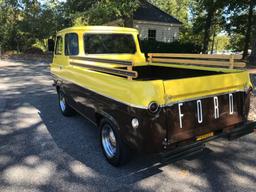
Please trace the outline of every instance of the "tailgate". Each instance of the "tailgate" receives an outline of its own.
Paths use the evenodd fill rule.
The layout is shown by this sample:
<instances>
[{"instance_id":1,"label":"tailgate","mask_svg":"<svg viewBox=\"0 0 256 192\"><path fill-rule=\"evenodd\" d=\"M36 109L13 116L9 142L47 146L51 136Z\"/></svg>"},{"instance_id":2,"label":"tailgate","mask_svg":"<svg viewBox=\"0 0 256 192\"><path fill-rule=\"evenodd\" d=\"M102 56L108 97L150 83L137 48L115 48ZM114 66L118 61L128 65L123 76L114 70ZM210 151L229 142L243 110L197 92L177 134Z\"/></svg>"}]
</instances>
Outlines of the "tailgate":
<instances>
[{"instance_id":1,"label":"tailgate","mask_svg":"<svg viewBox=\"0 0 256 192\"><path fill-rule=\"evenodd\" d=\"M217 75L205 76L201 77L189 78L174 80L170 80L164 81L164 85L166 98L166 104L180 101L189 100L196 98L204 97L210 95L220 94L221 93L232 92L240 90L244 90L245 88L250 86L250 80L249 75L247 71L243 72Z\"/></svg>"},{"instance_id":2,"label":"tailgate","mask_svg":"<svg viewBox=\"0 0 256 192\"><path fill-rule=\"evenodd\" d=\"M221 75L216 75L204 77L192 78L170 81L166 81L164 82L166 98L166 104L165 109L167 117L167 125L168 123L167 135L168 139L171 143L193 138L214 131L222 130L224 128L238 124L245 120L245 105L249 105L246 102L248 96L244 88L250 85L248 80L249 76L247 72L243 72L241 73L236 73Z\"/></svg>"}]
</instances>

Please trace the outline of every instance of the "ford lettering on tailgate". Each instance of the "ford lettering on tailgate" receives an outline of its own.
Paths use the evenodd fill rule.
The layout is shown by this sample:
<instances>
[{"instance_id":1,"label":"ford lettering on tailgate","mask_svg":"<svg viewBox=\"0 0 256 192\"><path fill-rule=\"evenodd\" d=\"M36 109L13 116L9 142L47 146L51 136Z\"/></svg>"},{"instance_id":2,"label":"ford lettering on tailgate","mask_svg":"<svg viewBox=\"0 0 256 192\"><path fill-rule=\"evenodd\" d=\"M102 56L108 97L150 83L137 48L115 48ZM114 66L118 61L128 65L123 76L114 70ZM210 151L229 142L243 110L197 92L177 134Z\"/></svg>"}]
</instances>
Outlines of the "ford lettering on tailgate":
<instances>
[{"instance_id":1,"label":"ford lettering on tailgate","mask_svg":"<svg viewBox=\"0 0 256 192\"><path fill-rule=\"evenodd\" d=\"M193 101L181 102L167 108L168 120L168 135L170 139L177 140L182 139L194 137L198 135L204 134L210 131L214 131L220 129L240 123L242 120L242 103L244 96L244 92L235 92L237 93L232 93L194 100Z\"/></svg>"}]
</instances>

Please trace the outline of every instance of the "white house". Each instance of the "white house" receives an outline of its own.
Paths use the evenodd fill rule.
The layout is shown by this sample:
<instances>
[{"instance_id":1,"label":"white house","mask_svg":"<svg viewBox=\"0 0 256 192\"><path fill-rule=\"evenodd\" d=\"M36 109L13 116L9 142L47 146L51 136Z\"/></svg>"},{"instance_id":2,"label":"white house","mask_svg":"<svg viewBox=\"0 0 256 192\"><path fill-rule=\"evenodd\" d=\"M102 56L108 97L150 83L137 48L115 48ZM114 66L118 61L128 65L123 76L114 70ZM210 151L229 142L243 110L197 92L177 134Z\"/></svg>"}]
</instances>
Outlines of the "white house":
<instances>
[{"instance_id":1,"label":"white house","mask_svg":"<svg viewBox=\"0 0 256 192\"><path fill-rule=\"evenodd\" d=\"M183 24L177 19L161 10L157 7L153 5L145 0L140 0L141 4L140 6L134 14L133 17L133 27L138 29L140 32L140 38L143 39L148 39L155 40L161 42L172 42L179 39L179 34L180 28Z\"/></svg>"},{"instance_id":2,"label":"white house","mask_svg":"<svg viewBox=\"0 0 256 192\"><path fill-rule=\"evenodd\" d=\"M157 7L145 0L140 0L140 6L137 10L133 15L133 27L138 29L140 33L140 38L143 40L147 39L151 40L155 40L161 42L172 42L176 40L178 40L179 36L180 26L181 28L182 24L179 20L161 10ZM107 23L107 25L121 25L124 23L120 20L117 20Z\"/></svg>"}]
</instances>

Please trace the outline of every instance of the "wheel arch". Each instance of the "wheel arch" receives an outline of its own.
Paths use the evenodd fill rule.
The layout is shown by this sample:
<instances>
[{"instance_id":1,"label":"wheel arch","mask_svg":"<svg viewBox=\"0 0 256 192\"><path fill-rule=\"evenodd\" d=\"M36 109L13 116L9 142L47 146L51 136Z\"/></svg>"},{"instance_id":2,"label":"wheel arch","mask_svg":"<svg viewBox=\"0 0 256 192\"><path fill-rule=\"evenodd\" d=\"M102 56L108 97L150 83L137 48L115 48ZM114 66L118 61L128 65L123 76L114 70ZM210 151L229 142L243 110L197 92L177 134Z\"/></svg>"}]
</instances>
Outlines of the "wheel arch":
<instances>
[{"instance_id":1,"label":"wheel arch","mask_svg":"<svg viewBox=\"0 0 256 192\"><path fill-rule=\"evenodd\" d=\"M95 117L97 126L100 126L103 120L105 119L109 121L111 123L116 126L119 131L120 129L120 127L118 123L115 119L114 117L113 117L109 114L103 111L97 111L99 112L95 112Z\"/></svg>"}]
</instances>

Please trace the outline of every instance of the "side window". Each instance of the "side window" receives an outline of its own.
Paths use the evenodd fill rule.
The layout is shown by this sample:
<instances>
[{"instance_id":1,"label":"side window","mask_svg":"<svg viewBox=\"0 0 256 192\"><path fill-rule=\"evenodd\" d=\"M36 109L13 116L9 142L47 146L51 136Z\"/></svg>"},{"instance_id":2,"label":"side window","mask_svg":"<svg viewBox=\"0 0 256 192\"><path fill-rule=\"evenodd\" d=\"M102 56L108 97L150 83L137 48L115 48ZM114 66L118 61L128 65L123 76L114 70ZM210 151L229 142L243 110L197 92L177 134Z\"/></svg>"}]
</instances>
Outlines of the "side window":
<instances>
[{"instance_id":1,"label":"side window","mask_svg":"<svg viewBox=\"0 0 256 192\"><path fill-rule=\"evenodd\" d=\"M65 55L77 55L79 54L79 50L78 35L75 33L68 33L70 34L66 34L65 37Z\"/></svg>"},{"instance_id":2,"label":"side window","mask_svg":"<svg viewBox=\"0 0 256 192\"><path fill-rule=\"evenodd\" d=\"M62 55L63 51L63 40L61 36L57 36L56 46L55 51L55 55Z\"/></svg>"}]
</instances>

